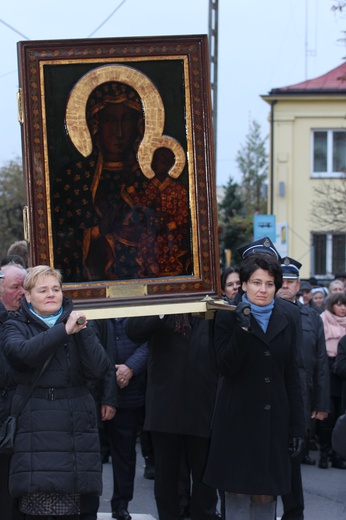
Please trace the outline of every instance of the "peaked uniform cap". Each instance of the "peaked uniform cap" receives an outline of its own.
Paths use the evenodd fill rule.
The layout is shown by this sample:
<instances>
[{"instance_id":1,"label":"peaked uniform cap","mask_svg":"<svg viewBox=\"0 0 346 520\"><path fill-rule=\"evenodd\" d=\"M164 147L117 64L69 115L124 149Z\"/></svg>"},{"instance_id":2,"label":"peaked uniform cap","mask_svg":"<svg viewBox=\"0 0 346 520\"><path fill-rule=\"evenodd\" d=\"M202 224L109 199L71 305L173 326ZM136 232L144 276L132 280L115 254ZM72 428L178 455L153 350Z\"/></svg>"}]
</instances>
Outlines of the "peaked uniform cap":
<instances>
[{"instance_id":1,"label":"peaked uniform cap","mask_svg":"<svg viewBox=\"0 0 346 520\"><path fill-rule=\"evenodd\" d=\"M241 256L244 260L249 254L254 253L267 253L271 254L275 256L277 260L282 261L279 254L269 237L265 237L255 241L254 241L237 249L237 251Z\"/></svg>"},{"instance_id":2,"label":"peaked uniform cap","mask_svg":"<svg viewBox=\"0 0 346 520\"><path fill-rule=\"evenodd\" d=\"M287 256L282 259L282 261L281 265L283 276L283 278L295 279L299 278L299 273L302 266L302 264L301 263Z\"/></svg>"}]
</instances>

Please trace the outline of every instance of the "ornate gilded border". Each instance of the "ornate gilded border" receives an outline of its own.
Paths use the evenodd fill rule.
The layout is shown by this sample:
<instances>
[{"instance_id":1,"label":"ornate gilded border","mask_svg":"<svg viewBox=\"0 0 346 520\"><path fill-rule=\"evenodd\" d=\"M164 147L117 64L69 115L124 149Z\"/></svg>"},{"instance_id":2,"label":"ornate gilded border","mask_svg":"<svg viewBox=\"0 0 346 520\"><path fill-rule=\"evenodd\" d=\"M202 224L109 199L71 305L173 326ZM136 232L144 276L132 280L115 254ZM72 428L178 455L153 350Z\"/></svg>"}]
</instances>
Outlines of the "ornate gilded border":
<instances>
[{"instance_id":1,"label":"ornate gilded border","mask_svg":"<svg viewBox=\"0 0 346 520\"><path fill-rule=\"evenodd\" d=\"M63 64L73 67L77 64L88 64L97 67L107 64L123 64L128 65L145 60L184 60L185 99L187 109L186 126L186 136L188 163L188 175L194 258L193 276L180 276L156 279L96 282L65 284L64 291L76 300L92 306L105 305L131 304L140 301L175 301L183 296L189 300L200 299L206 295L215 296L219 294L219 269L216 224L216 203L209 75L207 36L182 36L178 37L57 41L19 42L18 47L20 70L20 85L22 92L23 120L22 126L24 167L26 173L30 226L31 264L53 264L53 251L49 180L50 171L46 129L46 102L45 67Z\"/></svg>"}]
</instances>

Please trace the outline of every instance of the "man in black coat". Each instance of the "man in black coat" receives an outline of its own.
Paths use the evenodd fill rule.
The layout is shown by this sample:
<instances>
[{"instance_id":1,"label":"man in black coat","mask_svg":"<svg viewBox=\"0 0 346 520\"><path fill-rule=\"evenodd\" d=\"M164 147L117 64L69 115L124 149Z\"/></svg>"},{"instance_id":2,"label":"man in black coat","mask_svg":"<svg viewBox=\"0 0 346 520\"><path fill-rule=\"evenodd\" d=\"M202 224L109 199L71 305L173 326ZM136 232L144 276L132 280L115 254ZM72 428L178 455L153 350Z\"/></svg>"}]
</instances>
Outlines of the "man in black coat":
<instances>
[{"instance_id":1,"label":"man in black coat","mask_svg":"<svg viewBox=\"0 0 346 520\"><path fill-rule=\"evenodd\" d=\"M0 423L10 414L11 401L15 388L13 372L3 352L3 325L8 317L9 311L14 311L19 309L20 305L20 298L24 294L23 283L26 272L24 268L19 265L10 264L2 266L0 286L1 301L0 306ZM8 476L10 456L4 455L0 455L0 508L2 520L18 520L23 517L17 508L17 500L12 498L9 494L8 489Z\"/></svg>"},{"instance_id":2,"label":"man in black coat","mask_svg":"<svg viewBox=\"0 0 346 520\"><path fill-rule=\"evenodd\" d=\"M146 409L144 429L151 432L155 456L155 483L154 488L159 520L179 520L179 496L178 489L181 455L186 447L192 474L192 492L190 504L191 520L214 520L219 517L216 511L217 501L217 491L202 482L210 441L210 429L218 378L216 367L211 357L209 330L210 322L188 314L178 315L129 318L127 322L126 331L131 340L141 343L148 340L149 352Z\"/></svg>"},{"instance_id":3,"label":"man in black coat","mask_svg":"<svg viewBox=\"0 0 346 520\"><path fill-rule=\"evenodd\" d=\"M104 429L110 448L113 473L113 492L111 500L112 517L118 520L130 520L131 516L128 511L129 502L133 499L135 473L136 465L136 441L144 419L144 407L146 383L146 375L148 355L148 347L145 342L141 343L134 342L129 339L125 331L126 318L114 318L93 321L90 325L95 328L96 332L110 359L112 367L112 376L117 388L117 400L115 416L104 424Z\"/></svg>"},{"instance_id":4,"label":"man in black coat","mask_svg":"<svg viewBox=\"0 0 346 520\"><path fill-rule=\"evenodd\" d=\"M106 426L114 417L116 411L117 401L117 388L114 377L114 368L113 364L110 364L107 374L102 378L98 380L88 382L88 387L95 400L96 408L98 416L101 452L101 456L103 456L102 452ZM99 507L100 499L97 495L88 494L86 495L82 495L81 500L80 520L97 520L97 515ZM103 347L104 347L108 356L110 358L110 354L106 344L102 343L101 338L99 338ZM89 320L89 326L92 327L95 322ZM108 320L99 320L105 322Z\"/></svg>"},{"instance_id":5,"label":"man in black coat","mask_svg":"<svg viewBox=\"0 0 346 520\"><path fill-rule=\"evenodd\" d=\"M302 264L289 257L285 257L282 261L283 282L277 296L296 304L299 309L303 333L303 341L301 345L303 358L306 371L307 393L307 415L313 419L323 420L328 416L329 406L329 374L328 361L325 344L323 323L318 312L308 305L304 305L298 301L296 297L300 288L299 271ZM298 520L304 520L304 500L301 473L301 463L304 455L291 460L292 473L291 484L291 492L282 496L284 511L283 520L293 519Z\"/></svg>"}]
</instances>

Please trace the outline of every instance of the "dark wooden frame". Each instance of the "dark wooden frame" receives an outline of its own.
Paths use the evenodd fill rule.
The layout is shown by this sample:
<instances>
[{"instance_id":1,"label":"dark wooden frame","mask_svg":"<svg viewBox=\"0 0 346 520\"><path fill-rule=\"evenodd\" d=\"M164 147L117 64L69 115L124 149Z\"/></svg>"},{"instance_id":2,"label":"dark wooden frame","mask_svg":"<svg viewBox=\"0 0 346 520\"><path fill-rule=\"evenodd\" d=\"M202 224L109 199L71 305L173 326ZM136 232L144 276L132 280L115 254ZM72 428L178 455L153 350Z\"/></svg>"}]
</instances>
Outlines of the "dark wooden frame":
<instances>
[{"instance_id":1,"label":"dark wooden frame","mask_svg":"<svg viewBox=\"0 0 346 520\"><path fill-rule=\"evenodd\" d=\"M217 232L216 191L214 165L208 52L207 37L203 35L186 36L108 39L35 41L18 42L20 97L20 115L22 126L23 158L28 197L28 239L30 243L30 265L45 264L54 266L54 256L50 190L52 164L61 160L65 161L75 154L73 147L66 144L67 135L64 120L60 115L62 103L66 103L67 87L72 86L87 72L106 65L123 65L144 72L154 84L161 78L165 79L158 88L168 115L165 124L165 134L173 135L176 130L179 142L184 141L187 159L187 176L189 187L189 205L191 228L191 246L193 254L193 270L191 275L125 280L109 280L64 283L64 293L72 297L77 304L85 307L126 306L144 303L175 303L201 300L204 296L219 297L219 262ZM169 113L170 85L170 71L172 67L181 68L180 88L184 91L184 106L176 111L172 100ZM61 86L57 84L62 76Z\"/></svg>"}]
</instances>

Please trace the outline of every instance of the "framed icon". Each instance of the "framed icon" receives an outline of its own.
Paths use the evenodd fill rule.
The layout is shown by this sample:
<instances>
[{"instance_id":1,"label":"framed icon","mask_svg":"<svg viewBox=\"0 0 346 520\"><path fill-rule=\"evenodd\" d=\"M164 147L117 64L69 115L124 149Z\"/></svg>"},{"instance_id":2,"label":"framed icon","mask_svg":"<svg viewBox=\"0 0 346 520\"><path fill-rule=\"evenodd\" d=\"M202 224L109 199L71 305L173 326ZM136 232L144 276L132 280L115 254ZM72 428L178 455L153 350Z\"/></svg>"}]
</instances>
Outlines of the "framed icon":
<instances>
[{"instance_id":1,"label":"framed icon","mask_svg":"<svg viewBox=\"0 0 346 520\"><path fill-rule=\"evenodd\" d=\"M22 130L23 156L28 198L27 237L30 242L31 265L48 264L62 270L64 292L84 307L126 306L151 303L197 301L207 295L213 297L219 295L219 271L215 182L207 36L191 36L108 39L34 41L18 42L20 93L20 115Z\"/></svg>"}]
</instances>

